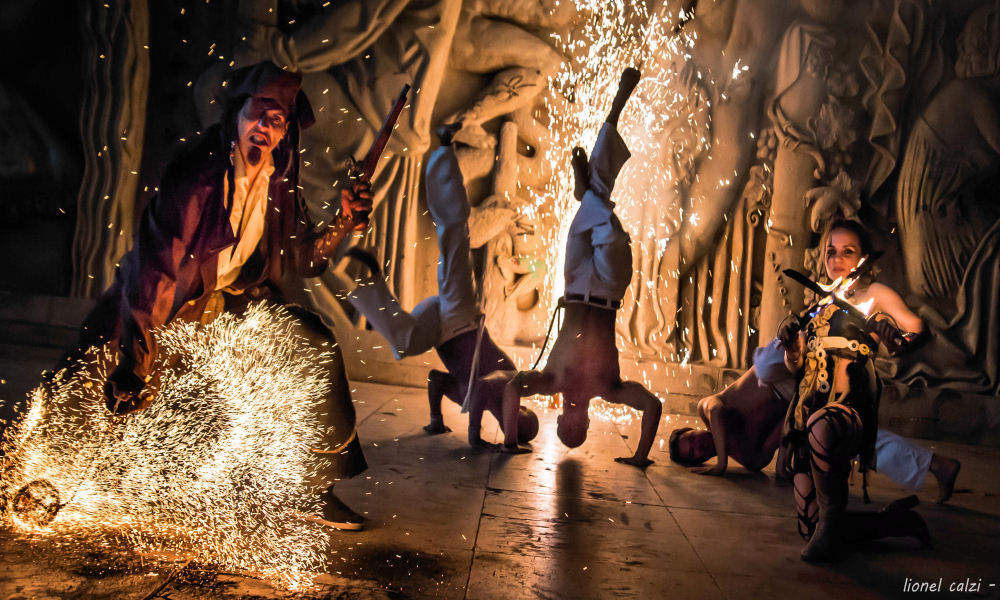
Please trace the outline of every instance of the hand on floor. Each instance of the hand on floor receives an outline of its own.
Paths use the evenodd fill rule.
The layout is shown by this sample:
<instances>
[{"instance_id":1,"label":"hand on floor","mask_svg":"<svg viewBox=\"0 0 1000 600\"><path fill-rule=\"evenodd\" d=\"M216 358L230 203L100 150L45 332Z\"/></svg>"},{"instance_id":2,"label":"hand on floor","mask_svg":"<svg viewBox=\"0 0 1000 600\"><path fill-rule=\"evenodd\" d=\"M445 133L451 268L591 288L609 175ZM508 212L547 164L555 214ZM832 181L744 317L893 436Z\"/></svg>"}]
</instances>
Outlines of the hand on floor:
<instances>
[{"instance_id":1,"label":"hand on floor","mask_svg":"<svg viewBox=\"0 0 1000 600\"><path fill-rule=\"evenodd\" d=\"M695 467L690 469L690 473L691 472L695 474L720 476L725 474L725 469L718 466L706 467Z\"/></svg>"},{"instance_id":2,"label":"hand on floor","mask_svg":"<svg viewBox=\"0 0 1000 600\"><path fill-rule=\"evenodd\" d=\"M629 457L620 457L614 458L615 462L631 465L641 469L645 469L655 461L647 458L639 458L635 456Z\"/></svg>"}]
</instances>

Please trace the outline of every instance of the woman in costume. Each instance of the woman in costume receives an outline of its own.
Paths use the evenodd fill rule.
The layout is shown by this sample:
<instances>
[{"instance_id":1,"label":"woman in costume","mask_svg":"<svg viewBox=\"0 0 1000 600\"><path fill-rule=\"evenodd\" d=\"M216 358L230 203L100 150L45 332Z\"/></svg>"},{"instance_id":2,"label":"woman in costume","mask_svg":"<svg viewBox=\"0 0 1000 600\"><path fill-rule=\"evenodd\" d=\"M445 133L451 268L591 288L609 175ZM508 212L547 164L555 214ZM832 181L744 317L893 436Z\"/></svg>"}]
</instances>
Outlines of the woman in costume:
<instances>
[{"instance_id":1,"label":"woman in costume","mask_svg":"<svg viewBox=\"0 0 1000 600\"><path fill-rule=\"evenodd\" d=\"M790 456L800 533L808 542L801 555L807 561L835 559L843 542L868 540L891 536L913 536L925 543L930 539L923 519L910 509L916 504L915 496L892 503L881 511L846 511L851 460L859 455L862 473L873 467L880 383L872 362L880 342L893 354L906 344L910 332L915 334L923 331L923 323L891 288L873 281L870 268L872 245L866 229L855 221L839 220L832 223L824 237L825 269L832 284L840 283L839 289L797 318L789 318L777 333L784 346L786 367L797 377L797 390L786 417L785 438L791 445Z\"/></svg>"}]
</instances>

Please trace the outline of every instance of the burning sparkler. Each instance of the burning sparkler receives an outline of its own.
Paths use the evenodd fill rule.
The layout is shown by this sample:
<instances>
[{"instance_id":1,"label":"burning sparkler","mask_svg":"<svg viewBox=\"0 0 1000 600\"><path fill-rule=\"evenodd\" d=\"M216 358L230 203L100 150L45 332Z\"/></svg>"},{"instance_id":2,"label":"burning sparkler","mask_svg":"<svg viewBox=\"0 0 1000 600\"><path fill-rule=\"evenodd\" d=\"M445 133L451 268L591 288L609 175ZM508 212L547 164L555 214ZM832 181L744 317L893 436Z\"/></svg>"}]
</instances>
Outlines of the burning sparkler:
<instances>
[{"instance_id":1,"label":"burning sparkler","mask_svg":"<svg viewBox=\"0 0 1000 600\"><path fill-rule=\"evenodd\" d=\"M35 389L24 418L9 431L3 445L6 456L0 496L8 501L7 520L19 530L86 540L146 552L157 551L183 554L222 567L263 574L293 586L306 582L306 572L321 567L327 536L320 528L301 519L301 515L318 512L319 494L310 484L319 467L309 448L319 447L320 430L314 410L330 388L325 364L333 358L328 350L315 348L296 333L297 323L283 308L251 307L243 317L223 314L210 324L175 322L155 333L161 351L155 402L148 408L125 417L112 417L105 407L103 384L115 356L107 346L87 353L76 369L59 372L51 383Z\"/></svg>"}]
</instances>

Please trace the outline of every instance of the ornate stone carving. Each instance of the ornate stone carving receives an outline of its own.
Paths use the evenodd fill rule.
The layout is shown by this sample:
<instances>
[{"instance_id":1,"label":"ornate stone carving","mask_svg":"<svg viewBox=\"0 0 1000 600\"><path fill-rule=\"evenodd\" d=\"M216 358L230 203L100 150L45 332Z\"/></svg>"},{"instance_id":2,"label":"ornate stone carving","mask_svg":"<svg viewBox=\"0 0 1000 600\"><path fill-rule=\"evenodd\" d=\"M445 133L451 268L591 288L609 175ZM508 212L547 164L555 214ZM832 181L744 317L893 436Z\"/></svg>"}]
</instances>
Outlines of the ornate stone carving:
<instances>
[{"instance_id":1,"label":"ornate stone carving","mask_svg":"<svg viewBox=\"0 0 1000 600\"><path fill-rule=\"evenodd\" d=\"M781 141L775 161L774 196L769 215L768 253L781 268L805 269L820 274L819 249L808 250L813 239L833 217L858 215L868 198L879 189L896 163L902 111L910 93L919 98L921 68L929 67L925 79L935 80L936 45L928 19L929 10L924 2L880 2L867 9L858 4L834 3L820 7L812 0L804 0L802 6L809 18L796 20L788 27L782 42L774 96L768 107L769 116ZM772 335L787 312L801 310L805 300L801 287L787 287L770 268L764 270L763 297L782 296L787 302L780 308L761 313L762 342ZM877 206L867 205L870 214L878 214Z\"/></svg>"},{"instance_id":2,"label":"ornate stone carving","mask_svg":"<svg viewBox=\"0 0 1000 600\"><path fill-rule=\"evenodd\" d=\"M544 334L539 291L548 269L543 260L534 226L521 212L526 202L518 197L519 191L543 183L550 173L547 156L550 134L535 117L536 104L564 58L534 32L565 28L577 14L575 3L544 0L481 0L464 3L450 56L451 67L467 72L492 75L492 81L466 106L444 120L463 124L454 139L459 143L458 159L467 182L493 173L492 193L474 205L470 219L471 247L485 246L483 290L491 335L501 343L531 343ZM499 117L503 120L496 137L482 125Z\"/></svg>"},{"instance_id":3,"label":"ornate stone carving","mask_svg":"<svg viewBox=\"0 0 1000 600\"><path fill-rule=\"evenodd\" d=\"M991 2L972 13L959 39L956 78L944 86L923 110L910 134L900 174L896 203L901 251L909 285L915 299L923 303L921 313L936 335L924 352L907 359L899 374L905 380L935 384L947 381L947 386L977 393L1000 393L1000 334L995 325L1000 318L997 300L1000 278L1000 205L995 201L1000 175L1000 10Z\"/></svg>"},{"instance_id":4,"label":"ornate stone carving","mask_svg":"<svg viewBox=\"0 0 1000 600\"><path fill-rule=\"evenodd\" d=\"M73 280L71 295L94 296L110 285L117 260L131 244L136 207L135 203L144 136L149 73L148 45L149 39L148 7L145 0L128 0L110 4L81 2L82 25L85 36L85 56L81 58L87 83L80 124L84 153L84 172L77 200L77 224L73 244Z\"/></svg>"}]
</instances>

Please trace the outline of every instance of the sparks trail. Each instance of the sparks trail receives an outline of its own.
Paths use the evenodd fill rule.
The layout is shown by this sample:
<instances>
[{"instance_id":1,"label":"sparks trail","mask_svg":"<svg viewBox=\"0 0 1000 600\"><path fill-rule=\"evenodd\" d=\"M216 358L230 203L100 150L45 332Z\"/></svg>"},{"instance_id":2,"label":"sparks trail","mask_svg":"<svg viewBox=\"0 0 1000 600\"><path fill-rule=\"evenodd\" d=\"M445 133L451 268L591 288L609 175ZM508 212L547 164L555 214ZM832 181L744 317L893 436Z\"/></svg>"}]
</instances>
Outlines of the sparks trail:
<instances>
[{"instance_id":1,"label":"sparks trail","mask_svg":"<svg viewBox=\"0 0 1000 600\"><path fill-rule=\"evenodd\" d=\"M317 512L319 495L308 484L319 468L309 448L319 447L320 430L313 412L330 386L323 367L331 358L330 350L319 351L295 333L292 317L283 309L256 305L242 317L224 313L209 325L175 322L155 333L161 350L158 381L149 382L157 397L150 407L124 417L109 417L101 388L114 357L108 347L89 352L74 372L64 371L33 392L25 417L7 433L3 446L7 459L1 495L8 500L20 489L42 480L66 500L48 524L9 511L3 518L20 530L140 551L177 553L225 568L258 573L292 586L306 583L306 571L320 568L327 537L320 528L299 518L298 514Z\"/></svg>"}]
</instances>

